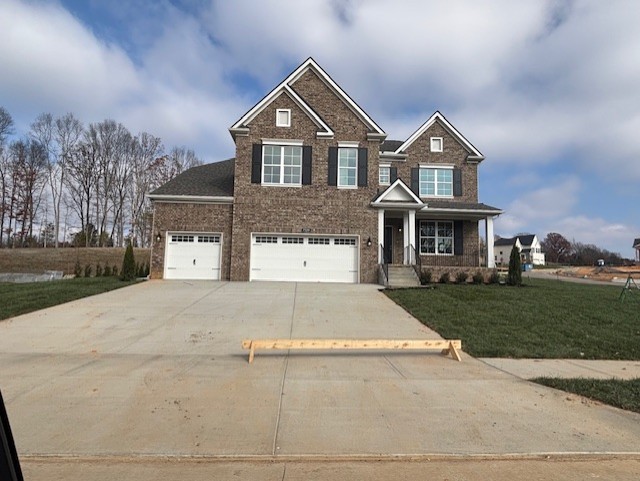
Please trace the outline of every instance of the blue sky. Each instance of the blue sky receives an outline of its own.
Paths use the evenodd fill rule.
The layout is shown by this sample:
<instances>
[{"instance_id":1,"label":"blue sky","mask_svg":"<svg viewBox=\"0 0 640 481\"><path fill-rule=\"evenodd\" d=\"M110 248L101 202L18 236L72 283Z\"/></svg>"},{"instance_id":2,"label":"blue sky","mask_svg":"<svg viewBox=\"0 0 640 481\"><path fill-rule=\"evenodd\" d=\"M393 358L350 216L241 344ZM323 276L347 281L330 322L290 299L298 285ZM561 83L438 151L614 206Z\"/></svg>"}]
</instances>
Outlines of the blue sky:
<instances>
[{"instance_id":1,"label":"blue sky","mask_svg":"<svg viewBox=\"0 0 640 481\"><path fill-rule=\"evenodd\" d=\"M480 167L480 201L506 210L494 225L497 234L560 232L570 240L592 243L633 258L632 240L640 235L640 66L638 60L640 1L453 0L449 1L377 0L232 1L182 0L59 0L2 0L0 7L0 104L13 115L18 135L24 135L39 112L60 115L70 111L86 124L112 117L134 132L146 131L162 138L166 147L185 144L208 163L234 156L234 145L227 128L307 57L312 56L388 134L389 139L404 140L438 109L487 157Z\"/></svg>"}]
</instances>

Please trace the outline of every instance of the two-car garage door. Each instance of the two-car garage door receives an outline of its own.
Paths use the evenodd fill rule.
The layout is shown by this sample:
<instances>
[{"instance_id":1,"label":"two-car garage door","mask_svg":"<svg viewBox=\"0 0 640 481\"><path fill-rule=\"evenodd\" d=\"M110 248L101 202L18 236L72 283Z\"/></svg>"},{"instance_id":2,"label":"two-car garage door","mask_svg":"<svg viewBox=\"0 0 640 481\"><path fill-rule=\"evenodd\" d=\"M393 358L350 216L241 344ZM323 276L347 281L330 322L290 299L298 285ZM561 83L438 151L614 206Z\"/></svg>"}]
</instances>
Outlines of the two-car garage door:
<instances>
[{"instance_id":1,"label":"two-car garage door","mask_svg":"<svg viewBox=\"0 0 640 481\"><path fill-rule=\"evenodd\" d=\"M189 233L180 232L178 233L169 233L167 237L165 270L164 279L187 279L220 280L221 234Z\"/></svg>"},{"instance_id":2,"label":"two-car garage door","mask_svg":"<svg viewBox=\"0 0 640 481\"><path fill-rule=\"evenodd\" d=\"M315 236L291 234L282 235L268 234L253 234L251 249L251 280L289 281L304 282L331 282L358 283L358 238L350 236Z\"/></svg>"}]
</instances>

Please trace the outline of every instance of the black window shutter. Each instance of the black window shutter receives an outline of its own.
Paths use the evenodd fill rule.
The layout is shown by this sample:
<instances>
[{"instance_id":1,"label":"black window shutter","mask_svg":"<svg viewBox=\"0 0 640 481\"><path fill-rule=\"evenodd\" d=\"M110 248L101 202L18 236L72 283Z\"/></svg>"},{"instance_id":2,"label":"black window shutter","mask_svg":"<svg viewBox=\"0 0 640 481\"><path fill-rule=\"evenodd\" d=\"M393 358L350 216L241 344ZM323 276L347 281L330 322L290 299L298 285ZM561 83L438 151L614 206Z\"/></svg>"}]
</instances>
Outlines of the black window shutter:
<instances>
[{"instance_id":1,"label":"black window shutter","mask_svg":"<svg viewBox=\"0 0 640 481\"><path fill-rule=\"evenodd\" d=\"M418 196L420 196L419 187L419 181L420 169L418 168L412 168L411 171L411 190Z\"/></svg>"},{"instance_id":2,"label":"black window shutter","mask_svg":"<svg viewBox=\"0 0 640 481\"><path fill-rule=\"evenodd\" d=\"M252 155L251 179L251 183L261 183L262 161L262 144L253 144Z\"/></svg>"},{"instance_id":3,"label":"black window shutter","mask_svg":"<svg viewBox=\"0 0 640 481\"><path fill-rule=\"evenodd\" d=\"M390 183L392 183L396 181L398 177L397 174L397 167L390 167Z\"/></svg>"},{"instance_id":4,"label":"black window shutter","mask_svg":"<svg viewBox=\"0 0 640 481\"><path fill-rule=\"evenodd\" d=\"M456 196L462 196L462 173L460 169L456 168L454 168L453 173L453 195Z\"/></svg>"},{"instance_id":5,"label":"black window shutter","mask_svg":"<svg viewBox=\"0 0 640 481\"><path fill-rule=\"evenodd\" d=\"M329 147L328 154L328 185L333 186L337 186L338 156L338 147Z\"/></svg>"},{"instance_id":6,"label":"black window shutter","mask_svg":"<svg viewBox=\"0 0 640 481\"><path fill-rule=\"evenodd\" d=\"M463 255L463 221L459 220L454 221L454 255Z\"/></svg>"},{"instance_id":7,"label":"black window shutter","mask_svg":"<svg viewBox=\"0 0 640 481\"><path fill-rule=\"evenodd\" d=\"M302 185L311 185L312 181L312 146L303 146L302 167Z\"/></svg>"},{"instance_id":8,"label":"black window shutter","mask_svg":"<svg viewBox=\"0 0 640 481\"><path fill-rule=\"evenodd\" d=\"M368 148L358 148L358 158L357 181L357 186L367 186L368 162Z\"/></svg>"}]
</instances>

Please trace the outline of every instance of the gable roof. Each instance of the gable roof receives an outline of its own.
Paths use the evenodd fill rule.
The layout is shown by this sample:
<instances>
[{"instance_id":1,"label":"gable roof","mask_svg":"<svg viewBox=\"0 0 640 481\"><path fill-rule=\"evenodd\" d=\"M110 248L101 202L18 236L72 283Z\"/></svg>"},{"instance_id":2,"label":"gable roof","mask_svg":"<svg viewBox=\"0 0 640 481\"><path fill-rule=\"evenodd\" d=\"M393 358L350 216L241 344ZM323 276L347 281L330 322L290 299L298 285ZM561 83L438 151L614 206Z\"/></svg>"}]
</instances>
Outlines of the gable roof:
<instances>
[{"instance_id":1,"label":"gable roof","mask_svg":"<svg viewBox=\"0 0 640 481\"><path fill-rule=\"evenodd\" d=\"M154 199L170 198L177 201L181 197L187 198L200 197L232 197L234 192L234 175L235 159L231 158L223 161L193 167L183 172L168 182L156 189L148 195L149 198Z\"/></svg>"},{"instance_id":2,"label":"gable roof","mask_svg":"<svg viewBox=\"0 0 640 481\"><path fill-rule=\"evenodd\" d=\"M381 143L380 148L380 152L395 152L404 142L405 141L397 140L386 140Z\"/></svg>"},{"instance_id":3,"label":"gable roof","mask_svg":"<svg viewBox=\"0 0 640 481\"><path fill-rule=\"evenodd\" d=\"M501 238L494 241L494 246L513 246L518 238L524 249L525 246L530 247L532 244L536 234L528 234L526 235L522 235L509 238Z\"/></svg>"},{"instance_id":4,"label":"gable roof","mask_svg":"<svg viewBox=\"0 0 640 481\"><path fill-rule=\"evenodd\" d=\"M427 130L436 122L438 122L459 142L470 152L468 159L469 160L480 162L480 161L484 160L484 155L463 136L458 130L453 127L439 111L437 111L426 121L403 143L395 150L396 155L405 151Z\"/></svg>"},{"instance_id":5,"label":"gable roof","mask_svg":"<svg viewBox=\"0 0 640 481\"><path fill-rule=\"evenodd\" d=\"M636 238L634 241L633 246L633 248L636 248L640 247L640 238Z\"/></svg>"},{"instance_id":6,"label":"gable roof","mask_svg":"<svg viewBox=\"0 0 640 481\"><path fill-rule=\"evenodd\" d=\"M247 124L283 92L287 93L314 122L319 128L318 136L325 137L333 137L333 131L309 105L292 89L292 85L309 70L313 71L347 106L369 129L368 137L382 140L386 137L386 133L350 98L316 62L311 56L304 62L260 101L246 113L235 123L229 129L232 135L247 135L249 128Z\"/></svg>"},{"instance_id":7,"label":"gable roof","mask_svg":"<svg viewBox=\"0 0 640 481\"><path fill-rule=\"evenodd\" d=\"M399 206L420 209L426 205L422 201L399 177L387 188L377 196L371 204L374 207L387 207L390 205L398 207Z\"/></svg>"}]
</instances>

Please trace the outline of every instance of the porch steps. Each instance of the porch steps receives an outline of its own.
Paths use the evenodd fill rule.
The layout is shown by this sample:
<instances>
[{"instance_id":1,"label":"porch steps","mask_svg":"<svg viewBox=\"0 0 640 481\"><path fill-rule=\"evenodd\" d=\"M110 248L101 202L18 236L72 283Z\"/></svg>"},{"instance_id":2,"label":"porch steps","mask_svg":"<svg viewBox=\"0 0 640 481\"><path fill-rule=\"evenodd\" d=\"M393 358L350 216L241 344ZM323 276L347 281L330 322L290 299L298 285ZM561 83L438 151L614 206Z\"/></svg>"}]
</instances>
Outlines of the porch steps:
<instances>
[{"instance_id":1,"label":"porch steps","mask_svg":"<svg viewBox=\"0 0 640 481\"><path fill-rule=\"evenodd\" d=\"M415 287L420 286L420 281L413 267L414 266L402 265L388 265L388 287L398 288L399 287Z\"/></svg>"}]
</instances>

